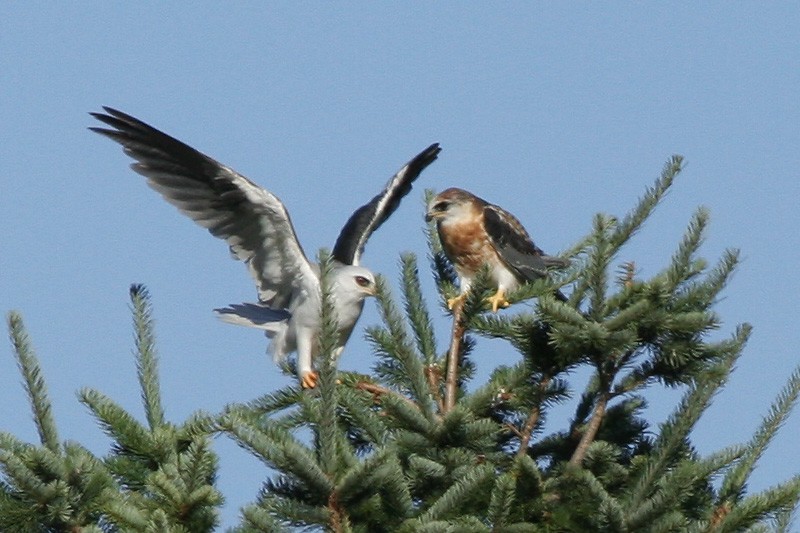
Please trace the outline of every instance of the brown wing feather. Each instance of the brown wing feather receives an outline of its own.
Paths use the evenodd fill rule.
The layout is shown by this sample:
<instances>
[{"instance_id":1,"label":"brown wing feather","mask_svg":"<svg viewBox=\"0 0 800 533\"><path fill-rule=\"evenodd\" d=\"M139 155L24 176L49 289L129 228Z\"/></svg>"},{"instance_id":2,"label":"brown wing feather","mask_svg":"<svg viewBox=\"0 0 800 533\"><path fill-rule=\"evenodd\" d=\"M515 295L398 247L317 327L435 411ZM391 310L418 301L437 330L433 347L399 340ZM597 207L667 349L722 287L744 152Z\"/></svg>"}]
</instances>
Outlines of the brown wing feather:
<instances>
[{"instance_id":1,"label":"brown wing feather","mask_svg":"<svg viewBox=\"0 0 800 533\"><path fill-rule=\"evenodd\" d=\"M502 261L522 279L530 281L547 276L547 267L564 267L568 265L568 261L556 257L548 256L536 246L523 226L514 216L496 205L486 204L483 213L486 232Z\"/></svg>"}]
</instances>

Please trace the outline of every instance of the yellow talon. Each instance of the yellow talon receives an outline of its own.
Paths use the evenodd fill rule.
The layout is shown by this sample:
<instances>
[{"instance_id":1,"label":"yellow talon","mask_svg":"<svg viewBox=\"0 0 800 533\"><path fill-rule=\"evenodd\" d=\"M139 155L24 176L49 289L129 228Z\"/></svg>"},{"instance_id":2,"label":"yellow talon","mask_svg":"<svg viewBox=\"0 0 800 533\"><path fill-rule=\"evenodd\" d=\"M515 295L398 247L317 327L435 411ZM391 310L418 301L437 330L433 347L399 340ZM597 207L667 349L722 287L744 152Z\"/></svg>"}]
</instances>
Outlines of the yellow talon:
<instances>
[{"instance_id":1,"label":"yellow talon","mask_svg":"<svg viewBox=\"0 0 800 533\"><path fill-rule=\"evenodd\" d=\"M467 295L466 293L463 293L458 296L451 298L447 299L447 306L449 310L453 310L456 306L461 306L465 300Z\"/></svg>"},{"instance_id":2,"label":"yellow talon","mask_svg":"<svg viewBox=\"0 0 800 533\"><path fill-rule=\"evenodd\" d=\"M492 312L496 313L500 307L507 308L511 303L505 298L504 289L498 289L496 293L492 296L487 298L486 300L491 306Z\"/></svg>"},{"instance_id":3,"label":"yellow talon","mask_svg":"<svg viewBox=\"0 0 800 533\"><path fill-rule=\"evenodd\" d=\"M313 371L309 371L311 372L304 373L301 378L301 387L304 389L311 389L315 388L318 380L318 374Z\"/></svg>"}]
</instances>

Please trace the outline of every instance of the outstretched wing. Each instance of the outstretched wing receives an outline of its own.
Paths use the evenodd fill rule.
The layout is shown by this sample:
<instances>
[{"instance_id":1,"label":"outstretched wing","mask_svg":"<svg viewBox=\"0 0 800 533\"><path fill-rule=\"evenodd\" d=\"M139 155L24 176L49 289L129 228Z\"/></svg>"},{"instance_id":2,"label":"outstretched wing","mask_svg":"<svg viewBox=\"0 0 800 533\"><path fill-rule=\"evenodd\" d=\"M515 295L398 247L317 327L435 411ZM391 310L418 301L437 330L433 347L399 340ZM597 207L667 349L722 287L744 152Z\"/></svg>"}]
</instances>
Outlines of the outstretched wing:
<instances>
[{"instance_id":1,"label":"outstretched wing","mask_svg":"<svg viewBox=\"0 0 800 533\"><path fill-rule=\"evenodd\" d=\"M569 265L569 261L559 258L545 255L543 251L535 245L525 229L515 217L496 205L486 204L483 211L485 229L496 251L505 264L522 278L529 281L547 276L547 267L565 267Z\"/></svg>"},{"instance_id":2,"label":"outstretched wing","mask_svg":"<svg viewBox=\"0 0 800 533\"><path fill-rule=\"evenodd\" d=\"M441 149L438 143L434 143L420 153L410 161L388 181L383 191L374 197L371 201L357 209L351 216L342 229L333 248L332 257L343 264L358 265L365 245L371 235L398 207L403 197L407 195L412 189L412 184L426 167L435 161Z\"/></svg>"},{"instance_id":3,"label":"outstretched wing","mask_svg":"<svg viewBox=\"0 0 800 533\"><path fill-rule=\"evenodd\" d=\"M137 161L131 165L133 170L147 177L148 184L172 204L215 236L225 240L236 258L245 262L256 281L260 301L272 307L282 308L287 306L293 287L318 284L318 278L298 242L288 212L277 197L236 172L172 137L131 116L109 107L104 107L105 113L91 113L94 117L112 128L89 128L123 145L126 154Z\"/></svg>"}]
</instances>

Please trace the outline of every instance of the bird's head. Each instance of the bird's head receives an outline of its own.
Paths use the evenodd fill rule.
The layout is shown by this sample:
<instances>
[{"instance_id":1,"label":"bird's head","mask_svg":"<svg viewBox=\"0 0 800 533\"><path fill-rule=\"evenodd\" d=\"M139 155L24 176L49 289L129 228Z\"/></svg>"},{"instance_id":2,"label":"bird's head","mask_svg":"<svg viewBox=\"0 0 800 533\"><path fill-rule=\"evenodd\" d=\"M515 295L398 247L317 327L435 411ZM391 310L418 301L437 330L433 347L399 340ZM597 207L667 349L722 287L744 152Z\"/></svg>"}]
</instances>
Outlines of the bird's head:
<instances>
[{"instance_id":1,"label":"bird's head","mask_svg":"<svg viewBox=\"0 0 800 533\"><path fill-rule=\"evenodd\" d=\"M350 299L360 301L369 296L375 296L377 289L375 275L369 270L361 266L349 265L342 265L336 269L334 277L334 291L338 298Z\"/></svg>"},{"instance_id":2,"label":"bird's head","mask_svg":"<svg viewBox=\"0 0 800 533\"><path fill-rule=\"evenodd\" d=\"M426 221L436 220L438 222L470 215L475 208L477 197L462 189L456 188L449 188L436 195L429 203L425 217Z\"/></svg>"}]
</instances>

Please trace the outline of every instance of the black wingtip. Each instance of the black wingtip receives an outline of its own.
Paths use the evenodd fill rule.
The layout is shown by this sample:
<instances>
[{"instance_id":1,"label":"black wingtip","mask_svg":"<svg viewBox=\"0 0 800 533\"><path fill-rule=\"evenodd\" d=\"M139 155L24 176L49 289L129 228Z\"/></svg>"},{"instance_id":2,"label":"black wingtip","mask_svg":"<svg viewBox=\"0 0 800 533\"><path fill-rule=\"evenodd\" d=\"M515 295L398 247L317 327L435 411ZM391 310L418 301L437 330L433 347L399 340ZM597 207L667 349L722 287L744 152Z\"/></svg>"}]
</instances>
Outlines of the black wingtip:
<instances>
[{"instance_id":1,"label":"black wingtip","mask_svg":"<svg viewBox=\"0 0 800 533\"><path fill-rule=\"evenodd\" d=\"M106 106L102 106L106 113L96 112L89 112L90 116L99 121L115 129L112 130L99 127L88 127L89 130L102 135L111 136L110 134L116 133L123 128L120 127L122 123L129 122L122 117L125 115L112 108Z\"/></svg>"},{"instance_id":2,"label":"black wingtip","mask_svg":"<svg viewBox=\"0 0 800 533\"><path fill-rule=\"evenodd\" d=\"M136 118L109 106L101 106L105 112L90 112L89 114L107 127L89 126L89 130L104 136L120 144L129 155L152 170L154 164L163 169L165 164L173 173L179 168L191 179L208 179L220 169L220 164L192 147ZM137 172L143 167L137 166Z\"/></svg>"},{"instance_id":3,"label":"black wingtip","mask_svg":"<svg viewBox=\"0 0 800 533\"><path fill-rule=\"evenodd\" d=\"M122 119L129 120L138 120L133 117L112 107L103 105L102 107L105 112L109 115Z\"/></svg>"},{"instance_id":4,"label":"black wingtip","mask_svg":"<svg viewBox=\"0 0 800 533\"><path fill-rule=\"evenodd\" d=\"M98 112L89 112L90 115L97 120L115 129L113 130L107 130L100 128L88 128L91 130L102 134L107 135L109 131L125 131L132 132L134 131L144 133L161 135L167 137L171 137L166 134L135 117L109 106L101 106L106 113Z\"/></svg>"},{"instance_id":5,"label":"black wingtip","mask_svg":"<svg viewBox=\"0 0 800 533\"><path fill-rule=\"evenodd\" d=\"M424 169L437 160L439 154L442 150L439 143L433 143L410 160L406 165L406 169L405 173L407 177L406 184L403 188L406 189L401 193L401 197L408 193L411 188L411 184L417 179Z\"/></svg>"},{"instance_id":6,"label":"black wingtip","mask_svg":"<svg viewBox=\"0 0 800 533\"><path fill-rule=\"evenodd\" d=\"M422 151L418 157L422 156L428 163L432 162L437 159L439 154L442 150L438 142L432 144Z\"/></svg>"},{"instance_id":7,"label":"black wingtip","mask_svg":"<svg viewBox=\"0 0 800 533\"><path fill-rule=\"evenodd\" d=\"M420 171L437 159L439 154L442 150L438 142L430 145L419 153L409 161L406 165L410 169L420 169Z\"/></svg>"},{"instance_id":8,"label":"black wingtip","mask_svg":"<svg viewBox=\"0 0 800 533\"><path fill-rule=\"evenodd\" d=\"M95 119L101 122L108 124L108 120L110 117L106 114L99 112L90 111L88 114ZM108 130L98 127L90 126L86 128L96 133L100 134L105 135ZM108 112L108 108L106 106L102 106L104 110Z\"/></svg>"},{"instance_id":9,"label":"black wingtip","mask_svg":"<svg viewBox=\"0 0 800 533\"><path fill-rule=\"evenodd\" d=\"M105 113L101 112L90 111L89 114L94 118L103 121L114 117L122 119L129 119L133 118L118 110L109 106L101 106Z\"/></svg>"},{"instance_id":10,"label":"black wingtip","mask_svg":"<svg viewBox=\"0 0 800 533\"><path fill-rule=\"evenodd\" d=\"M402 167L400 171L391 178L384 189L369 202L363 205L352 214L342 229L334 246L332 254L335 260L345 264L357 264L364 246L369 237L397 208L403 198L411 191L413 182L419 177L423 170L436 160L441 150L439 143L433 143L416 155Z\"/></svg>"}]
</instances>

